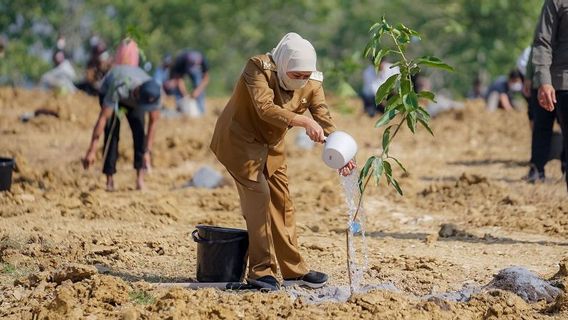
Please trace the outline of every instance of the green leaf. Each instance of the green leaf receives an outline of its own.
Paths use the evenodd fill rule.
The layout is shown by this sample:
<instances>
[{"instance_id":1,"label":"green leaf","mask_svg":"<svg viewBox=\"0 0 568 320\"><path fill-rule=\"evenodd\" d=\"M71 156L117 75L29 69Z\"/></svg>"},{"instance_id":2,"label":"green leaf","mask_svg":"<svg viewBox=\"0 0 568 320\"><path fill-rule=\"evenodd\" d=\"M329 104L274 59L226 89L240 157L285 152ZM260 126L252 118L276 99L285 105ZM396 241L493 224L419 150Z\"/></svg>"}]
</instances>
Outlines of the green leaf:
<instances>
[{"instance_id":1,"label":"green leaf","mask_svg":"<svg viewBox=\"0 0 568 320\"><path fill-rule=\"evenodd\" d=\"M376 32L378 30L382 30L383 24L382 22L379 22L375 23L370 27L369 32L372 33Z\"/></svg>"},{"instance_id":2,"label":"green leaf","mask_svg":"<svg viewBox=\"0 0 568 320\"><path fill-rule=\"evenodd\" d=\"M418 97L421 98L423 98L429 100L433 102L438 102L435 99L435 94L429 91L423 90L418 93Z\"/></svg>"},{"instance_id":3,"label":"green leaf","mask_svg":"<svg viewBox=\"0 0 568 320\"><path fill-rule=\"evenodd\" d=\"M392 168L389 162L385 160L383 160L383 166L385 174L385 175L389 181L392 179Z\"/></svg>"},{"instance_id":4,"label":"green leaf","mask_svg":"<svg viewBox=\"0 0 568 320\"><path fill-rule=\"evenodd\" d=\"M399 104L401 104L401 98L399 94L394 94L390 97L389 97L385 104L385 110L387 110L391 109L391 106L395 106Z\"/></svg>"},{"instance_id":5,"label":"green leaf","mask_svg":"<svg viewBox=\"0 0 568 320\"><path fill-rule=\"evenodd\" d=\"M375 167L374 173L375 183L377 186L380 182L380 179L383 173L384 169L383 165L383 161L382 159L377 157L374 161L374 169Z\"/></svg>"},{"instance_id":6,"label":"green leaf","mask_svg":"<svg viewBox=\"0 0 568 320\"><path fill-rule=\"evenodd\" d=\"M411 91L412 91L411 82L406 76L405 78L401 79L400 87L401 91L401 95L403 96Z\"/></svg>"},{"instance_id":7,"label":"green leaf","mask_svg":"<svg viewBox=\"0 0 568 320\"><path fill-rule=\"evenodd\" d=\"M385 154L388 154L388 149L390 141L390 130L392 126L390 126L386 128L383 134L382 142L382 146Z\"/></svg>"},{"instance_id":8,"label":"green leaf","mask_svg":"<svg viewBox=\"0 0 568 320\"><path fill-rule=\"evenodd\" d=\"M410 36L407 34L403 32L400 32L402 33L398 36L397 41L401 44L406 44L410 42Z\"/></svg>"},{"instance_id":9,"label":"green leaf","mask_svg":"<svg viewBox=\"0 0 568 320\"><path fill-rule=\"evenodd\" d=\"M418 104L418 100L417 96L415 92L411 91L403 96L403 102L405 106L406 111L411 112L411 111L415 111L419 106Z\"/></svg>"},{"instance_id":10,"label":"green leaf","mask_svg":"<svg viewBox=\"0 0 568 320\"><path fill-rule=\"evenodd\" d=\"M367 177L369 171L376 156L372 156L368 158L360 174L360 177L364 178Z\"/></svg>"},{"instance_id":11,"label":"green leaf","mask_svg":"<svg viewBox=\"0 0 568 320\"><path fill-rule=\"evenodd\" d=\"M383 49L385 48L381 49L380 49L375 56L373 61L375 68L378 68L381 62L381 60L391 51L388 49Z\"/></svg>"},{"instance_id":12,"label":"green leaf","mask_svg":"<svg viewBox=\"0 0 568 320\"><path fill-rule=\"evenodd\" d=\"M418 107L416 115L417 115L417 119L421 119L425 121L425 122L429 122L430 118L430 114L424 108L420 107Z\"/></svg>"},{"instance_id":13,"label":"green leaf","mask_svg":"<svg viewBox=\"0 0 568 320\"><path fill-rule=\"evenodd\" d=\"M126 29L126 36L129 37L135 41L140 48L145 47L146 47L148 42L146 34L140 30L140 28L136 25L128 25Z\"/></svg>"},{"instance_id":14,"label":"green leaf","mask_svg":"<svg viewBox=\"0 0 568 320\"><path fill-rule=\"evenodd\" d=\"M384 163L384 167L385 175L387 179L387 184L392 184L393 186L400 195L403 195L402 191L397 181L393 178L392 173L392 169L390 164L388 161L384 160L383 163Z\"/></svg>"},{"instance_id":15,"label":"green leaf","mask_svg":"<svg viewBox=\"0 0 568 320\"><path fill-rule=\"evenodd\" d=\"M397 24L397 29L405 33L410 36L414 36L420 38L420 35L416 31L409 28L403 24L402 23L398 23L400 24Z\"/></svg>"},{"instance_id":16,"label":"green leaf","mask_svg":"<svg viewBox=\"0 0 568 320\"><path fill-rule=\"evenodd\" d=\"M403 196L403 194L402 190L399 185L399 184L396 179L392 178L391 181L390 181L393 186L399 194L399 195Z\"/></svg>"},{"instance_id":17,"label":"green leaf","mask_svg":"<svg viewBox=\"0 0 568 320\"><path fill-rule=\"evenodd\" d=\"M363 53L363 57L367 58L370 57L370 52L374 46L374 40L373 42L372 40L368 42L365 48Z\"/></svg>"},{"instance_id":18,"label":"green leaf","mask_svg":"<svg viewBox=\"0 0 568 320\"><path fill-rule=\"evenodd\" d=\"M434 136L434 134L428 123L422 119L421 120L419 117L418 122L422 124L422 126L426 128L429 133L433 136Z\"/></svg>"},{"instance_id":19,"label":"green leaf","mask_svg":"<svg viewBox=\"0 0 568 320\"><path fill-rule=\"evenodd\" d=\"M382 158L377 157L375 160L375 167L376 173L380 176L383 174L384 170L384 162Z\"/></svg>"},{"instance_id":20,"label":"green leaf","mask_svg":"<svg viewBox=\"0 0 568 320\"><path fill-rule=\"evenodd\" d=\"M376 122L375 127L378 128L389 123L393 118L394 120L395 116L401 111L394 109L388 111Z\"/></svg>"},{"instance_id":21,"label":"green leaf","mask_svg":"<svg viewBox=\"0 0 568 320\"><path fill-rule=\"evenodd\" d=\"M404 113L405 111L405 109L404 104L400 103L401 104L396 105L394 109L399 111L400 113Z\"/></svg>"},{"instance_id":22,"label":"green leaf","mask_svg":"<svg viewBox=\"0 0 568 320\"><path fill-rule=\"evenodd\" d=\"M390 92L398 79L400 75L399 74L395 74L388 78L379 88L376 93L375 98L375 102L377 105L381 103Z\"/></svg>"},{"instance_id":23,"label":"green leaf","mask_svg":"<svg viewBox=\"0 0 568 320\"><path fill-rule=\"evenodd\" d=\"M373 162L376 157L377 156L372 156L368 158L365 164L360 173L358 183L361 194L364 192L364 181L367 176L370 169L373 164Z\"/></svg>"},{"instance_id":24,"label":"green leaf","mask_svg":"<svg viewBox=\"0 0 568 320\"><path fill-rule=\"evenodd\" d=\"M390 31L392 28L387 22L384 16L382 16L381 21L381 22L383 26L383 30L388 31Z\"/></svg>"},{"instance_id":25,"label":"green leaf","mask_svg":"<svg viewBox=\"0 0 568 320\"><path fill-rule=\"evenodd\" d=\"M396 61L398 62L395 62L388 68L391 69L398 67L401 68L403 65L403 61Z\"/></svg>"},{"instance_id":26,"label":"green leaf","mask_svg":"<svg viewBox=\"0 0 568 320\"><path fill-rule=\"evenodd\" d=\"M409 30L406 26L401 23L399 23L396 25L396 29L400 31L409 35L410 35L410 31Z\"/></svg>"},{"instance_id":27,"label":"green leaf","mask_svg":"<svg viewBox=\"0 0 568 320\"><path fill-rule=\"evenodd\" d=\"M390 157L388 158L394 160L403 171L405 173L407 173L407 171L400 161L397 159L393 157Z\"/></svg>"},{"instance_id":28,"label":"green leaf","mask_svg":"<svg viewBox=\"0 0 568 320\"><path fill-rule=\"evenodd\" d=\"M418 65L415 64L410 67L410 74L414 76L415 75L419 73L421 69L420 68Z\"/></svg>"},{"instance_id":29,"label":"green leaf","mask_svg":"<svg viewBox=\"0 0 568 320\"><path fill-rule=\"evenodd\" d=\"M440 60L439 58L432 56L425 56L417 59L417 63L420 64L435 68L437 68L453 72L454 68Z\"/></svg>"},{"instance_id":30,"label":"green leaf","mask_svg":"<svg viewBox=\"0 0 568 320\"><path fill-rule=\"evenodd\" d=\"M409 112L406 118L408 127L414 135L414 132L415 134L417 120L415 111L411 112Z\"/></svg>"}]
</instances>

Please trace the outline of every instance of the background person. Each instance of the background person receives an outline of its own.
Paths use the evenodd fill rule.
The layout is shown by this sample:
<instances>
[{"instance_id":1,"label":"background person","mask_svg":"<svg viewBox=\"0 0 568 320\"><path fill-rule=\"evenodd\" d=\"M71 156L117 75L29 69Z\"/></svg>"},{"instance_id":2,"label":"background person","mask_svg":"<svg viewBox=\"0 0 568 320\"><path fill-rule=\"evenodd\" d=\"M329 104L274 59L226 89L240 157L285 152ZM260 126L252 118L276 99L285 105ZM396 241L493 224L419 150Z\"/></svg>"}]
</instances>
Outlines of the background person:
<instances>
[{"instance_id":1,"label":"background person","mask_svg":"<svg viewBox=\"0 0 568 320\"><path fill-rule=\"evenodd\" d=\"M502 76L495 80L489 87L486 94L486 109L489 111L495 111L498 107L507 110L513 110L514 106L512 97L513 93L522 91L523 85L522 74L517 70L512 70L507 77Z\"/></svg>"},{"instance_id":2,"label":"background person","mask_svg":"<svg viewBox=\"0 0 568 320\"><path fill-rule=\"evenodd\" d=\"M534 73L534 67L532 63L532 51L531 49L526 69L526 75L524 85L523 94L528 97L529 102L528 107L529 120L531 124L531 129L532 133L531 140L531 155L529 173L523 178L529 183L544 182L546 177L545 170L546 163L550 160L551 146L553 134L553 128L554 122L557 117L555 112L546 110L540 106L538 99L538 90L534 85L533 79ZM561 170L564 174L565 168L565 158L561 155Z\"/></svg>"},{"instance_id":3,"label":"background person","mask_svg":"<svg viewBox=\"0 0 568 320\"><path fill-rule=\"evenodd\" d=\"M538 100L540 105L545 109L549 111L555 110L559 119L563 135L568 131L568 0L546 0L543 6L537 27L533 44L533 51L532 62L534 66L534 80L538 89ZM568 158L566 154L568 151L568 139L563 139L564 143L564 159ZM567 186L568 188L568 175L565 175Z\"/></svg>"},{"instance_id":4,"label":"background person","mask_svg":"<svg viewBox=\"0 0 568 320\"><path fill-rule=\"evenodd\" d=\"M187 97L197 100L197 105L201 114L205 113L205 90L209 82L209 64L206 58L201 52L194 50L185 50L176 57L170 70L170 79L164 83L164 89L168 95L175 95L177 100ZM192 88L191 92L187 92L184 79L187 75L192 83Z\"/></svg>"},{"instance_id":5,"label":"background person","mask_svg":"<svg viewBox=\"0 0 568 320\"><path fill-rule=\"evenodd\" d=\"M472 82L472 86L470 90L467 95L467 99L472 100L479 99L483 99L485 96L485 88L483 88L483 84L481 79L478 75Z\"/></svg>"},{"instance_id":6,"label":"background person","mask_svg":"<svg viewBox=\"0 0 568 320\"><path fill-rule=\"evenodd\" d=\"M136 42L132 39L127 37L120 42L117 48L113 61L114 65L124 65L139 66L140 55L140 51Z\"/></svg>"},{"instance_id":7,"label":"background person","mask_svg":"<svg viewBox=\"0 0 568 320\"><path fill-rule=\"evenodd\" d=\"M326 135L334 131L335 127L327 106L322 86L323 76L316 72L316 53L311 43L294 33L288 33L269 54L257 55L248 60L230 99L217 121L210 148L235 180L249 236L249 266L248 281L253 285L275 291L280 287L275 277L279 265L285 285L306 285L312 287L322 287L329 277L323 273L310 270L301 255L297 241L294 210L288 187L287 166L285 156L284 136L291 126L304 127L311 140L322 143ZM356 166L351 160L340 172L346 175ZM311 111L312 118L302 115L307 110Z\"/></svg>"},{"instance_id":8,"label":"background person","mask_svg":"<svg viewBox=\"0 0 568 320\"><path fill-rule=\"evenodd\" d=\"M385 59L383 59L380 64L378 72L373 65L370 65L365 68L362 75L363 81L363 87L361 93L361 97L363 101L365 113L371 117L374 117L378 112L383 113L384 111L384 105L375 103L375 96L378 89L387 79L393 75L400 73L400 69L397 67L391 68L392 64Z\"/></svg>"},{"instance_id":9,"label":"background person","mask_svg":"<svg viewBox=\"0 0 568 320\"><path fill-rule=\"evenodd\" d=\"M169 70L173 62L173 57L169 54L165 54L162 59L162 61L161 65L157 67L154 73L153 78L161 87L169 78L170 70Z\"/></svg>"},{"instance_id":10,"label":"background person","mask_svg":"<svg viewBox=\"0 0 568 320\"><path fill-rule=\"evenodd\" d=\"M103 172L107 178L106 186L109 191L115 190L113 176L116 172L116 162L118 158L118 145L120 129L119 108L124 108L132 132L134 152L134 167L137 172L136 187L141 190L144 186L144 169L148 169L151 161L151 153L161 101L161 88L151 77L138 67L126 65L120 65L112 68L103 81L99 98L101 109L98 119L93 130L91 142L82 163L86 170L94 163L97 143L104 129L105 137L103 152ZM144 129L146 112L150 113L147 134Z\"/></svg>"},{"instance_id":11,"label":"background person","mask_svg":"<svg viewBox=\"0 0 568 320\"><path fill-rule=\"evenodd\" d=\"M112 60L107 50L106 43L101 39L93 35L89 42L90 46L90 57L86 64L85 77L83 81L77 84L77 88L85 92L90 95L99 95L102 82L102 80L112 66Z\"/></svg>"},{"instance_id":12,"label":"background person","mask_svg":"<svg viewBox=\"0 0 568 320\"><path fill-rule=\"evenodd\" d=\"M39 85L45 88L55 90L64 93L73 93L76 89L74 82L77 77L76 73L70 61L66 57L64 50L56 50L52 58L53 60L54 68L42 75L39 82Z\"/></svg>"}]
</instances>

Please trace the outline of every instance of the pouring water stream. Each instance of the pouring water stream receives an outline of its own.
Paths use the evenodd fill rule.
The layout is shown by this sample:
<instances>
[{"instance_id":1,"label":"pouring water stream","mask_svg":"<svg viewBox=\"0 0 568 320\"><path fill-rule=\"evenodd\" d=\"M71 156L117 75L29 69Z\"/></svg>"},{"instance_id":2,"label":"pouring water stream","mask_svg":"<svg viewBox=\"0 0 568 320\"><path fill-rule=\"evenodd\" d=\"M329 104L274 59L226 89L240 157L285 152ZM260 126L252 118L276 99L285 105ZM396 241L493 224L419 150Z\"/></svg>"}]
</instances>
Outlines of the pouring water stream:
<instances>
[{"instance_id":1,"label":"pouring water stream","mask_svg":"<svg viewBox=\"0 0 568 320\"><path fill-rule=\"evenodd\" d=\"M363 276L368 267L368 249L365 234L365 210L361 204L356 220L354 220L354 216L357 211L358 201L361 196L358 185L358 178L359 174L356 168L350 175L341 177L341 183L345 197L348 216L348 220L346 232L347 252L347 261L351 294L359 291L362 287ZM354 235L361 234L360 249L358 254L357 243Z\"/></svg>"}]
</instances>

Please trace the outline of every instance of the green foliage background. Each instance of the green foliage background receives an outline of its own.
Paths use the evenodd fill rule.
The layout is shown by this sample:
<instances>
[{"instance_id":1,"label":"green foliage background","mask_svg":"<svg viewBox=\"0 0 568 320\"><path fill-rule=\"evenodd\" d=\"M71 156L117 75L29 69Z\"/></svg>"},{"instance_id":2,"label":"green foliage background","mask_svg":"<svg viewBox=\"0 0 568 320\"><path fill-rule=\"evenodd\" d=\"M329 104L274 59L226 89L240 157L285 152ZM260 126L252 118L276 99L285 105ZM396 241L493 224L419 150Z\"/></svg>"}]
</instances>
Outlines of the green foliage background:
<instances>
[{"instance_id":1,"label":"green foliage background","mask_svg":"<svg viewBox=\"0 0 568 320\"><path fill-rule=\"evenodd\" d=\"M216 1L196 0L0 0L0 34L9 39L6 55L0 62L0 78L16 84L27 78L35 80L49 67L50 63L29 52L31 46L40 44L47 48L54 46L58 31L68 38L68 47L84 47L91 34L98 34L114 47L129 28L138 30L146 39L144 51L148 59L156 65L165 52L175 53L186 46L204 51L212 66L212 82L209 92L220 94L230 93L234 81L249 56L270 50L286 32L295 31L311 41L318 52L320 68L325 72L345 65L344 61L352 61L354 53L361 52L367 42L369 26L383 16L392 21L399 21L419 31L423 37L429 39L428 43L416 45L411 54L439 56L457 69L453 74L437 73L439 83L459 93L465 94L474 76L480 74L487 79L509 72L523 48L529 45L543 0L426 0L422 1L370 0L220 0ZM342 76L357 88L360 71L366 62L361 59L359 68L348 67ZM54 32L50 35L38 34L31 26L39 21L51 26ZM11 28L18 20L21 28Z\"/></svg>"}]
</instances>

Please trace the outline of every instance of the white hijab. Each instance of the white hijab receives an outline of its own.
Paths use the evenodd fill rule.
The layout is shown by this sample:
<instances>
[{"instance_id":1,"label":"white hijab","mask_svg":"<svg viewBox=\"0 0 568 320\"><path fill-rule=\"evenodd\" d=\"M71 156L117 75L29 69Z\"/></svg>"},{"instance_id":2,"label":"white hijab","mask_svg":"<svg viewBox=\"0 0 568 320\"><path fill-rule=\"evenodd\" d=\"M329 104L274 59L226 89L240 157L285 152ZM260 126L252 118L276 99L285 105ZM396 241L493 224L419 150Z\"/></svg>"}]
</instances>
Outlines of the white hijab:
<instances>
[{"instance_id":1,"label":"white hijab","mask_svg":"<svg viewBox=\"0 0 568 320\"><path fill-rule=\"evenodd\" d=\"M277 68L277 74L280 86L286 90L294 90L303 87L307 82L307 80L292 79L287 76L286 72L298 71L303 72L312 72L317 71L316 66L316 61L317 59L315 50L309 41L304 39L296 33L287 33L281 40L275 48L268 54L272 56Z\"/></svg>"}]
</instances>

